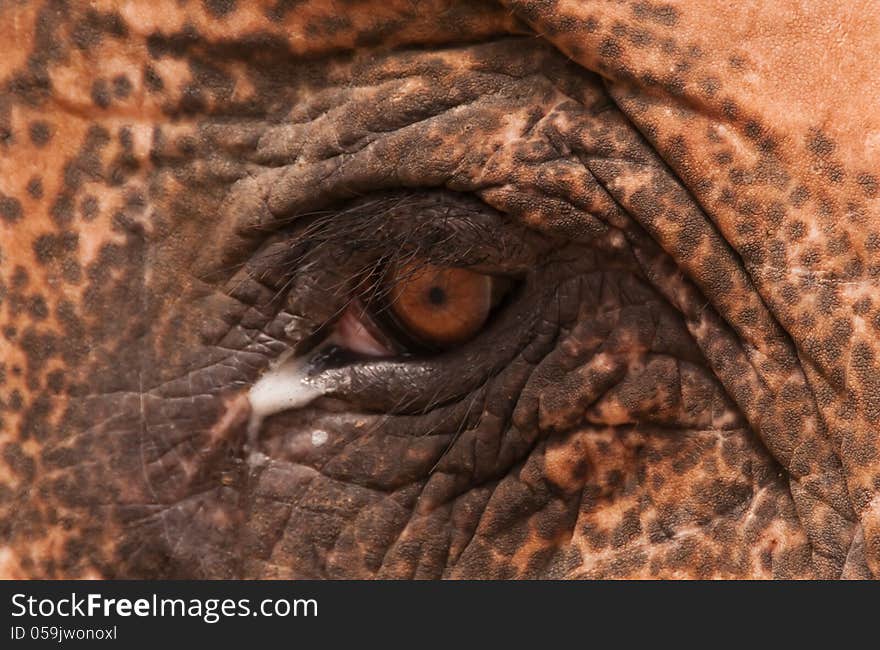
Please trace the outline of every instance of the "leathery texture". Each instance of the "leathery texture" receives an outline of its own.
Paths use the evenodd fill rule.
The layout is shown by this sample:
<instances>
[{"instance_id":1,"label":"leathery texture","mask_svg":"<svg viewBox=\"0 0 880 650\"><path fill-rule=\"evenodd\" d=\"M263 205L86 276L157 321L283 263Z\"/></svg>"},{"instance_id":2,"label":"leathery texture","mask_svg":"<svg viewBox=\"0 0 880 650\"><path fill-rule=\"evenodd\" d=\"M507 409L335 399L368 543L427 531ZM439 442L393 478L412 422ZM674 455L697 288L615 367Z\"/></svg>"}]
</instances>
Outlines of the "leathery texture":
<instances>
[{"instance_id":1,"label":"leathery texture","mask_svg":"<svg viewBox=\"0 0 880 650\"><path fill-rule=\"evenodd\" d=\"M871 577L880 570L877 328L877 178L852 144L856 119L843 111L836 130L802 110L781 118L764 59L738 50L735 39L719 38L707 3L587 2L328 2L83 3L54 0L0 7L0 30L14 46L0 77L0 573L28 577L469 578L574 577ZM428 357L348 358L323 368L311 379L322 396L301 407L270 415L250 439L242 396L281 357L310 350L345 309L352 279L378 260L412 248L423 259L514 274L521 284L485 330L461 347ZM778 94L814 92L806 82ZM815 90L815 106L834 99Z\"/></svg>"}]
</instances>

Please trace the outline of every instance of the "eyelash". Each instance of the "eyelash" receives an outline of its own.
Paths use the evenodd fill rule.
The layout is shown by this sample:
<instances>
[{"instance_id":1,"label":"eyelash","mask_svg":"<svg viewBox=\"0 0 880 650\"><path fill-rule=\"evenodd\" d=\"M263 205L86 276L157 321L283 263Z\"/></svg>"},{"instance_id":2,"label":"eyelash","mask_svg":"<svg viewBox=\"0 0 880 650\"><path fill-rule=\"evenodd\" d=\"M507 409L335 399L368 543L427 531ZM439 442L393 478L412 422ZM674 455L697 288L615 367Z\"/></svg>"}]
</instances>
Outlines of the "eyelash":
<instances>
[{"instance_id":1,"label":"eyelash","mask_svg":"<svg viewBox=\"0 0 880 650\"><path fill-rule=\"evenodd\" d=\"M294 264L301 268L329 254L333 263L362 278L368 278L372 271L394 262L400 263L413 262L449 266L487 267L507 276L510 266L522 265L522 258L534 259L531 244L540 237L524 226L512 226L503 216L471 195L439 190L396 192L360 200L336 210L290 218L293 227L290 245L302 247L304 253L296 257Z\"/></svg>"}]
</instances>

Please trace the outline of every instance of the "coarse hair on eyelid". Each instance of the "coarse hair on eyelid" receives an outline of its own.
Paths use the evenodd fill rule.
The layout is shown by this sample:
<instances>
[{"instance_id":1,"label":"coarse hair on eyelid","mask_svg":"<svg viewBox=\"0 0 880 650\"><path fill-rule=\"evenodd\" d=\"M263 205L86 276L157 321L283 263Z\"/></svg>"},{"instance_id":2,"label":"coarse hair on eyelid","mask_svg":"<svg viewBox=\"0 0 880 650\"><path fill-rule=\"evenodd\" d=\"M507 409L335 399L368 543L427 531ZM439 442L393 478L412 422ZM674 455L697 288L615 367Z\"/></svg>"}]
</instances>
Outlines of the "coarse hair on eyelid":
<instances>
[{"instance_id":1,"label":"coarse hair on eyelid","mask_svg":"<svg viewBox=\"0 0 880 650\"><path fill-rule=\"evenodd\" d=\"M530 241L535 235L520 223L502 223L503 216L471 195L431 190L390 192L355 201L337 210L328 210L287 217L286 222L290 224L289 246L297 252L292 255L279 255L280 271L291 273L307 273L318 264L331 264L342 271L339 289L355 290L360 294L380 299L385 271L390 267L407 268L408 273L415 274L429 265L471 267L499 265L509 261L533 257L529 252Z\"/></svg>"}]
</instances>

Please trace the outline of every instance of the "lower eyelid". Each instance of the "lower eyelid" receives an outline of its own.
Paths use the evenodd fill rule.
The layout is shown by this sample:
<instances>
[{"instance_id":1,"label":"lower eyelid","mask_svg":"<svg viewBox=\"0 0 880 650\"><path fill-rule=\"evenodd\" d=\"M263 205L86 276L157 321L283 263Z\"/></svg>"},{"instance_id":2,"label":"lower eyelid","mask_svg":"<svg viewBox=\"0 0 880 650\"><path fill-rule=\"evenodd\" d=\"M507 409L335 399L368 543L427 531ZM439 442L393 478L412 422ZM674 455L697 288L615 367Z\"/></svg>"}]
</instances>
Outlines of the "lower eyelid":
<instances>
[{"instance_id":1,"label":"lower eyelid","mask_svg":"<svg viewBox=\"0 0 880 650\"><path fill-rule=\"evenodd\" d=\"M310 376L307 383L323 392L324 396L342 399L359 408L395 414L420 412L471 394L491 376L497 374L541 334L536 328L548 309L553 309L555 292L550 288L537 284L524 287L524 293L506 309L475 339L459 347L435 356L401 358L399 354L383 358L371 358L328 368Z\"/></svg>"}]
</instances>

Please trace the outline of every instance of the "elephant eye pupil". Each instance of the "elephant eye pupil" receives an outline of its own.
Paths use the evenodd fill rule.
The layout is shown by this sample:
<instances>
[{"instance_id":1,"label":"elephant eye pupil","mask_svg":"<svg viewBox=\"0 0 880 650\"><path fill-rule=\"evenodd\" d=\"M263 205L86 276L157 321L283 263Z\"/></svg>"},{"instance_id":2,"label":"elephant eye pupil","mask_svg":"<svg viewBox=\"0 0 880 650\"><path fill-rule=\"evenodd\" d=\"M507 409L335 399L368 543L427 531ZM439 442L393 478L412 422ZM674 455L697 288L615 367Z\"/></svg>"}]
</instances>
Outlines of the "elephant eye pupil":
<instances>
[{"instance_id":1,"label":"elephant eye pupil","mask_svg":"<svg viewBox=\"0 0 880 650\"><path fill-rule=\"evenodd\" d=\"M442 305L446 299L446 294L443 288L438 286L432 286L429 290L428 294L428 298L431 303L436 306Z\"/></svg>"}]
</instances>

